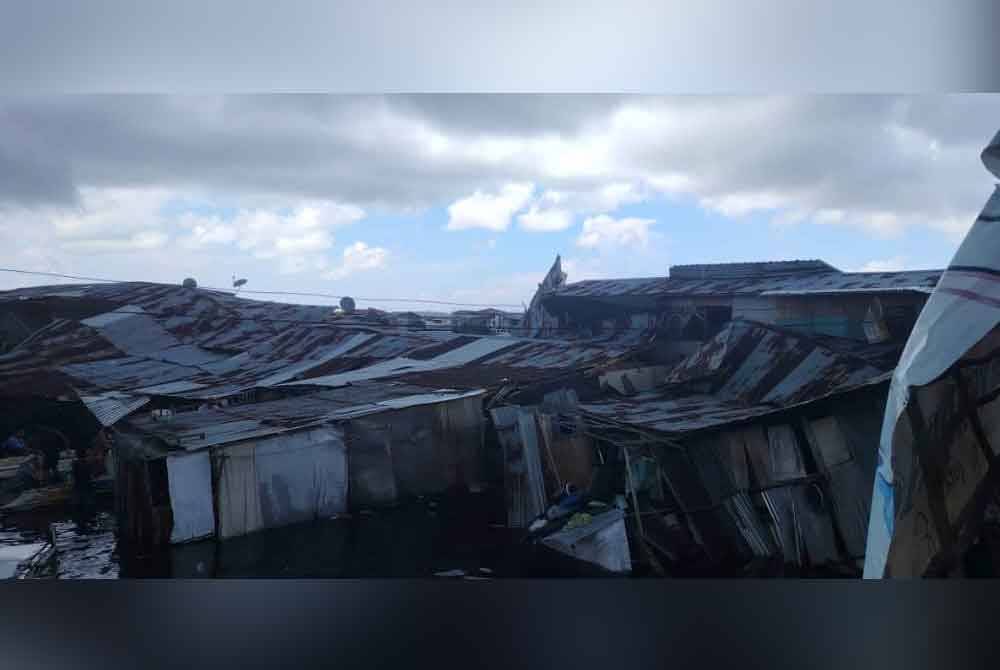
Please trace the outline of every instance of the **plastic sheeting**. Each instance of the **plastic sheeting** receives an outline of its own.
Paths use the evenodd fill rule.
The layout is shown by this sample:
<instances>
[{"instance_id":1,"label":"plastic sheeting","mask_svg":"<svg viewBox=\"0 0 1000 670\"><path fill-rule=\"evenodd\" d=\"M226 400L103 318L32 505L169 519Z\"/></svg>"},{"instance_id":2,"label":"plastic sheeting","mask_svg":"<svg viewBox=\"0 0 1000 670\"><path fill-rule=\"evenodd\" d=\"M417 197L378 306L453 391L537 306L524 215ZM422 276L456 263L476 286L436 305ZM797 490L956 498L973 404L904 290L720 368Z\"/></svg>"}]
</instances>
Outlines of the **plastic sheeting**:
<instances>
[{"instance_id":1,"label":"plastic sheeting","mask_svg":"<svg viewBox=\"0 0 1000 670\"><path fill-rule=\"evenodd\" d=\"M882 578L891 564L891 576L922 576L934 559L954 549L956 527L945 516L948 495L940 485L952 463L963 461L958 449L964 442L935 442L925 437L921 425L915 431L911 425L915 419L931 426L949 409L954 393L946 390L946 396L919 408L923 421L906 410L913 401L913 389L929 385L947 372L1000 323L1000 227L1000 188L995 189L921 313L908 340L892 379L881 435L869 521L864 578ZM915 434L932 446L934 453L921 458L914 440ZM957 495L967 498L960 490Z\"/></svg>"},{"instance_id":2,"label":"plastic sheeting","mask_svg":"<svg viewBox=\"0 0 1000 670\"><path fill-rule=\"evenodd\" d=\"M211 459L207 451L188 454L167 456L166 462L173 526L170 538L170 543L181 543L213 535L215 530L214 507L212 489Z\"/></svg>"},{"instance_id":3,"label":"plastic sheeting","mask_svg":"<svg viewBox=\"0 0 1000 670\"><path fill-rule=\"evenodd\" d=\"M541 544L571 557L597 565L611 572L626 573L631 571L631 558L623 512L619 510L613 510L596 517L586 526L560 531L543 539Z\"/></svg>"},{"instance_id":4,"label":"plastic sheeting","mask_svg":"<svg viewBox=\"0 0 1000 670\"><path fill-rule=\"evenodd\" d=\"M235 537L256 531L330 516L347 510L347 460L342 431L338 429L324 428L277 436L263 440L224 447L216 451L216 461L219 472L218 504L219 510L219 535L223 538Z\"/></svg>"}]
</instances>

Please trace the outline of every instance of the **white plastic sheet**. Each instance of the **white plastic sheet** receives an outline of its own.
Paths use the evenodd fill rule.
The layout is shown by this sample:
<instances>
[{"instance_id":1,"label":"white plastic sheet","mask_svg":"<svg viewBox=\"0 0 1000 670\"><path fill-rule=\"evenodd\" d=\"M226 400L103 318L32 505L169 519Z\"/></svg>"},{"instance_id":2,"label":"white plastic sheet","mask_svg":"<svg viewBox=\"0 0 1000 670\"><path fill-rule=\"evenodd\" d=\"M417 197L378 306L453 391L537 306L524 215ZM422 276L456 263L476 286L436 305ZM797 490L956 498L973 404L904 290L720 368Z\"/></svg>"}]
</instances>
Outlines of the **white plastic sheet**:
<instances>
[{"instance_id":1,"label":"white plastic sheet","mask_svg":"<svg viewBox=\"0 0 1000 670\"><path fill-rule=\"evenodd\" d=\"M597 565L611 572L626 573L631 571L631 558L623 511L614 510L595 517L588 525L572 529L560 531L543 539L541 544L579 560Z\"/></svg>"},{"instance_id":2,"label":"white plastic sheet","mask_svg":"<svg viewBox=\"0 0 1000 670\"><path fill-rule=\"evenodd\" d=\"M189 454L171 455L166 459L168 482L173 520L173 526L170 539L171 543L180 543L213 535L215 531L214 509L212 493L211 465L209 452L203 451Z\"/></svg>"},{"instance_id":3,"label":"white plastic sheet","mask_svg":"<svg viewBox=\"0 0 1000 670\"><path fill-rule=\"evenodd\" d=\"M928 385L947 371L1000 322L1000 187L989 199L921 313L908 340L892 380L882 429L869 522L864 573L864 578L880 578L884 575L898 521L906 521L909 534L917 521L930 516L925 495L918 495L903 517L898 518L896 482L899 477L909 481L920 481L912 454L912 437L904 413L915 388ZM922 532L923 543L933 547L939 546L940 540L932 527ZM906 471L894 472L893 460L905 466ZM913 569L919 570L921 566L914 562Z\"/></svg>"}]
</instances>

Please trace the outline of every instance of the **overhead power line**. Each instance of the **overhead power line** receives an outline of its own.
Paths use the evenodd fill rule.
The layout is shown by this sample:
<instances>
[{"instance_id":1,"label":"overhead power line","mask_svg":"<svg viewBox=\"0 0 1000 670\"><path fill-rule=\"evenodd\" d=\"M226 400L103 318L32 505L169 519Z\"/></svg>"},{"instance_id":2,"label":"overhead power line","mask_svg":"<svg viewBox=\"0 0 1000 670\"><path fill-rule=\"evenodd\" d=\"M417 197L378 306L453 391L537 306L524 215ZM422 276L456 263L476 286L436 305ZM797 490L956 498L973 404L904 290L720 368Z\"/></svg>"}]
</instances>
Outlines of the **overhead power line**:
<instances>
[{"instance_id":1,"label":"overhead power line","mask_svg":"<svg viewBox=\"0 0 1000 670\"><path fill-rule=\"evenodd\" d=\"M466 307L508 307L521 309L523 305L510 303L481 303L450 301L434 299L402 298L385 298L349 296L358 301L369 302L384 302L429 304ZM125 280L29 270L13 268L0 267L0 272L97 282L112 283L135 283L129 280ZM313 297L337 300L347 296L316 292L281 291L271 290L261 290L241 288L237 293L246 293L258 295ZM232 294L238 294L232 289L207 286L202 286L201 289ZM161 282L143 282L165 285L171 285Z\"/></svg>"}]
</instances>

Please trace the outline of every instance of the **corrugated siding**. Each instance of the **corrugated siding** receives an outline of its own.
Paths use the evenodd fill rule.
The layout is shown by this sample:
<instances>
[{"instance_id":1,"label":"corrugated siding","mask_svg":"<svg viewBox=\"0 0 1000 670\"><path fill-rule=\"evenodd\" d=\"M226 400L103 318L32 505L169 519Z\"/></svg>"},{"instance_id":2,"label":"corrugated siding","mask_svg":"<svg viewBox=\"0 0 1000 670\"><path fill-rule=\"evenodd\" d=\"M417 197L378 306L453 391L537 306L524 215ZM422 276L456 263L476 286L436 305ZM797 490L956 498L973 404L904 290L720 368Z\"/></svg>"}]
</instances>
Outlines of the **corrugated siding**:
<instances>
[{"instance_id":1,"label":"corrugated siding","mask_svg":"<svg viewBox=\"0 0 1000 670\"><path fill-rule=\"evenodd\" d=\"M213 452L218 482L216 497L219 514L219 537L226 538L242 535L259 530L324 518L347 511L347 459L343 433L340 429L324 428L268 438L263 440L218 448Z\"/></svg>"},{"instance_id":2,"label":"corrugated siding","mask_svg":"<svg viewBox=\"0 0 1000 670\"><path fill-rule=\"evenodd\" d=\"M123 394L105 394L96 396L89 395L81 396L81 400L101 424L103 426L111 426L121 419L147 404L150 399L144 396L134 396Z\"/></svg>"}]
</instances>

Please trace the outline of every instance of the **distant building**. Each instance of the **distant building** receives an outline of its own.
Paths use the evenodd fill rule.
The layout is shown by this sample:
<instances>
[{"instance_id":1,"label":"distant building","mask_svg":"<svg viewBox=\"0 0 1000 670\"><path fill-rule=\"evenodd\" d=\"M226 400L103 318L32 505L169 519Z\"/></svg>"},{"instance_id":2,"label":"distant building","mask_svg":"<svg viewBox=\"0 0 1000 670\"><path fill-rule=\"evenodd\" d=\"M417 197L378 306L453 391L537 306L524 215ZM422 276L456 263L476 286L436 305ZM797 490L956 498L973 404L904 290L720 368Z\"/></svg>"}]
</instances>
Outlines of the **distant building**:
<instances>
[{"instance_id":1,"label":"distant building","mask_svg":"<svg viewBox=\"0 0 1000 670\"><path fill-rule=\"evenodd\" d=\"M436 330L451 330L453 326L454 322L452 314L444 312L418 312L416 313L423 321L426 328Z\"/></svg>"},{"instance_id":2,"label":"distant building","mask_svg":"<svg viewBox=\"0 0 1000 670\"><path fill-rule=\"evenodd\" d=\"M391 323L398 326L417 329L424 329L426 326L426 322L419 314L412 312L393 312L389 318Z\"/></svg>"},{"instance_id":3,"label":"distant building","mask_svg":"<svg viewBox=\"0 0 1000 670\"><path fill-rule=\"evenodd\" d=\"M527 330L536 336L581 337L602 337L613 333L638 332L655 333L661 355L666 359L690 354L732 320L742 319L781 327L805 334L831 336L873 342L904 343L925 301L939 280L942 270L865 273L843 272L820 260L684 265L670 267L668 277L592 280L566 284L558 258L532 301Z\"/></svg>"},{"instance_id":4,"label":"distant building","mask_svg":"<svg viewBox=\"0 0 1000 670\"><path fill-rule=\"evenodd\" d=\"M496 335L522 335L524 326L524 314L510 312L489 308L481 310L461 310L453 313L454 325L456 332L463 332Z\"/></svg>"}]
</instances>

